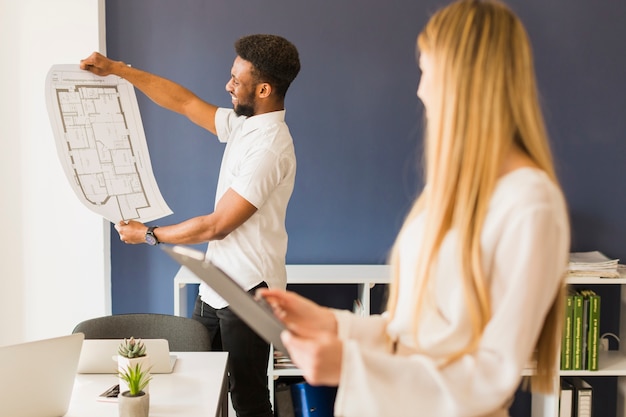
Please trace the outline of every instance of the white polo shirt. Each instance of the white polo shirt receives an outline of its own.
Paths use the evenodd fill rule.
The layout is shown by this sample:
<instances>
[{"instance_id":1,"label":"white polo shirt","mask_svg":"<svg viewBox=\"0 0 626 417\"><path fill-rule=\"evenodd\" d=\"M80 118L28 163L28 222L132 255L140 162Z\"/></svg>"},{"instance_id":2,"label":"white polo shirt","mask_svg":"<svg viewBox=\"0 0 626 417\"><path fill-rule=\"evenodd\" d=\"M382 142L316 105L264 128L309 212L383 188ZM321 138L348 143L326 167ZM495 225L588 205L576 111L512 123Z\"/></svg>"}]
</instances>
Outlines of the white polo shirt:
<instances>
[{"instance_id":1,"label":"white polo shirt","mask_svg":"<svg viewBox=\"0 0 626 417\"><path fill-rule=\"evenodd\" d=\"M248 117L237 116L232 109L221 108L216 112L215 121L218 139L226 144L219 175L215 201L216 205L229 187L257 208L256 212L245 222L223 239L209 242L206 257L247 289L252 289L264 280L270 288L286 288L286 273L285 262L288 238L285 225L286 209L294 187L296 168L296 160L292 137L286 124L284 110ZM216 309L226 307L228 303L203 282L199 291L202 300Z\"/></svg>"}]
</instances>

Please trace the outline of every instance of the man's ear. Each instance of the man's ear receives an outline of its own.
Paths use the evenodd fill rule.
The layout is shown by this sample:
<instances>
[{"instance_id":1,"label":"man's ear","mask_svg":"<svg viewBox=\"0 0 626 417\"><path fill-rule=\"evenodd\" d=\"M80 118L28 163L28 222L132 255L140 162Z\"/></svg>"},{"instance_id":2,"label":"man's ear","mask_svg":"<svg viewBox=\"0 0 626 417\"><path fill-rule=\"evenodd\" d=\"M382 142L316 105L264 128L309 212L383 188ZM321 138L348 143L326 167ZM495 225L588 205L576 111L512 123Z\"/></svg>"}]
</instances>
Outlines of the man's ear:
<instances>
[{"instance_id":1,"label":"man's ear","mask_svg":"<svg viewBox=\"0 0 626 417\"><path fill-rule=\"evenodd\" d=\"M272 91L272 86L268 83L262 83L258 85L257 90L257 94L258 94L260 98L265 98L269 97Z\"/></svg>"}]
</instances>

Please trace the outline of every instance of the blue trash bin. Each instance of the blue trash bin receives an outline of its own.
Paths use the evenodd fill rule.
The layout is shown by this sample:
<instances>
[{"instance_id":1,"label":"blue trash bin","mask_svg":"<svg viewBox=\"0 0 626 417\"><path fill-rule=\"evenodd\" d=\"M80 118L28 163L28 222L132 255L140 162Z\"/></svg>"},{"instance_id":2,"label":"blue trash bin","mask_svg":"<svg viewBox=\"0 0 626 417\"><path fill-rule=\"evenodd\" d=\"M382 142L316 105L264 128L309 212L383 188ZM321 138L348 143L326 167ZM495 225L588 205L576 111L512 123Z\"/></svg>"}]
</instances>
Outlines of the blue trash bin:
<instances>
[{"instance_id":1,"label":"blue trash bin","mask_svg":"<svg viewBox=\"0 0 626 417\"><path fill-rule=\"evenodd\" d=\"M294 413L295 417L333 417L334 403L337 391L337 387L317 386L313 386L303 381L302 383L292 384L291 389Z\"/></svg>"}]
</instances>

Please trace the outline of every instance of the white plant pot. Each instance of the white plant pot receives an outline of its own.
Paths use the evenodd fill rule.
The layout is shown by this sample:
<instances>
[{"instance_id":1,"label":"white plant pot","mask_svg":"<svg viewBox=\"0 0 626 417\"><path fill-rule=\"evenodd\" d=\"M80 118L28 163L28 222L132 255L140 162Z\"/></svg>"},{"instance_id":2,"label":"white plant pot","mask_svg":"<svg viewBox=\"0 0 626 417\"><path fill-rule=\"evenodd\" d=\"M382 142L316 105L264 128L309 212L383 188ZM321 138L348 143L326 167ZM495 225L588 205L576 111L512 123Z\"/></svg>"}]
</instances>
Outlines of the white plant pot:
<instances>
[{"instance_id":1,"label":"white plant pot","mask_svg":"<svg viewBox=\"0 0 626 417\"><path fill-rule=\"evenodd\" d=\"M119 417L149 417L149 394L144 392L140 393L142 395L136 396L130 396L128 391L124 392L121 391L120 395L118 397L118 401Z\"/></svg>"},{"instance_id":2,"label":"white plant pot","mask_svg":"<svg viewBox=\"0 0 626 417\"><path fill-rule=\"evenodd\" d=\"M133 358L131 359L118 355L117 359L118 363L118 372L121 373L125 372L129 367L133 368L139 363L142 370L146 371L150 369L151 363L149 355L137 358ZM129 390L127 383L121 378L117 378L119 379L119 392L122 393ZM146 394L149 393L149 382L143 390ZM147 377L150 377L150 373L147 371Z\"/></svg>"}]
</instances>

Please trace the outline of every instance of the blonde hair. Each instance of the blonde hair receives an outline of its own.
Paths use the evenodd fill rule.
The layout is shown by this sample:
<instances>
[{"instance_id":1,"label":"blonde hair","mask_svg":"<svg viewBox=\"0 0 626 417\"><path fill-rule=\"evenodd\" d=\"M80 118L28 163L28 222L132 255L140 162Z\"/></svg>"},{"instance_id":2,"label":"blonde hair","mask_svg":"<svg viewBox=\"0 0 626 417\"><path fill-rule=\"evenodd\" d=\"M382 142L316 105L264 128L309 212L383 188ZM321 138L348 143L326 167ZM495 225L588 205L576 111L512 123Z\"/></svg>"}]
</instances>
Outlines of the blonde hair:
<instances>
[{"instance_id":1,"label":"blonde hair","mask_svg":"<svg viewBox=\"0 0 626 417\"><path fill-rule=\"evenodd\" d=\"M450 355L444 363L450 363L475 350L492 313L490 299L482 264L480 238L489 203L506 154L512 146L517 146L557 184L546 131L538 100L530 43L523 25L510 9L498 1L460 0L435 13L417 39L418 52L427 53L434 64L432 90L439 108L428 109L425 138L425 188L414 203L398 236L402 235L406 226L419 214L425 215L425 231L415 273L416 301L413 326L417 342L417 326L426 288L443 239L451 229L457 232L464 292L473 335L466 347ZM537 343L537 371L532 380L532 390L548 392L553 388L560 334L563 291L555 299ZM390 318L394 316L398 295L398 253L396 240L390 260L394 276L388 302Z\"/></svg>"}]
</instances>

